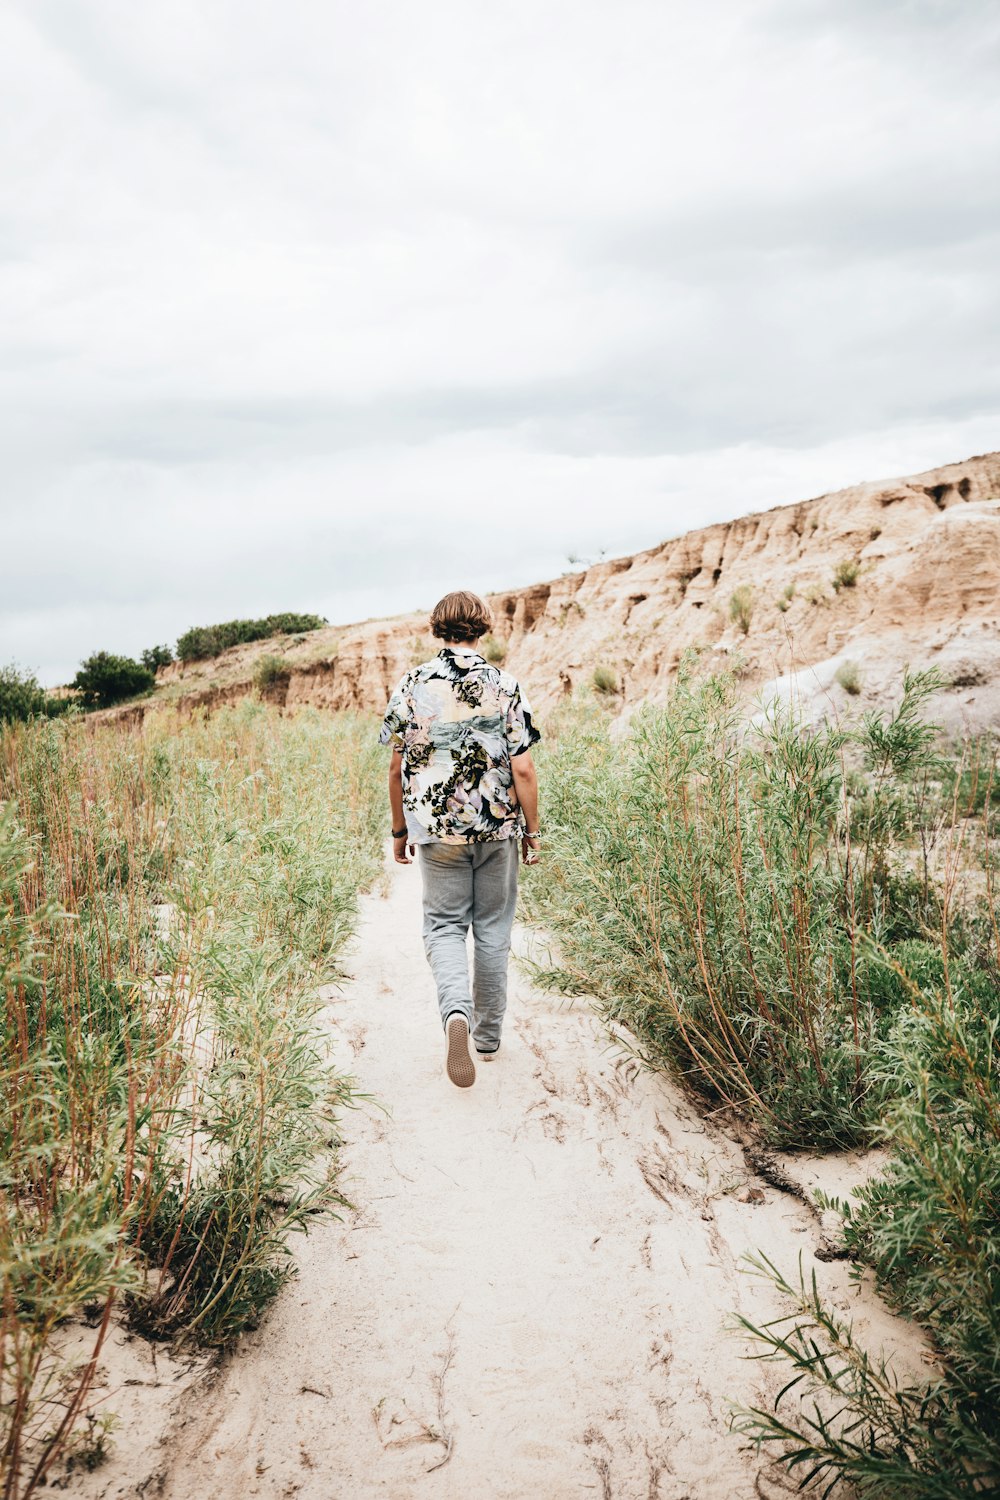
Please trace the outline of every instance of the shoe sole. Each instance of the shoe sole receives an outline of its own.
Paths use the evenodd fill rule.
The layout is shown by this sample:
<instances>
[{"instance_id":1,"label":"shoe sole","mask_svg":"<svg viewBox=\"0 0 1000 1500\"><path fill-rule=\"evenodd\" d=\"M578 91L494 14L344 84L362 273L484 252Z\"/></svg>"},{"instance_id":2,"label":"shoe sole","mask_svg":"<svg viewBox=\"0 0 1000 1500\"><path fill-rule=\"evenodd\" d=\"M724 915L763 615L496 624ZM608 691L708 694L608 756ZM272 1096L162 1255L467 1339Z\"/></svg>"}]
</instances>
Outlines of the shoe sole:
<instances>
[{"instance_id":1,"label":"shoe sole","mask_svg":"<svg viewBox=\"0 0 1000 1500\"><path fill-rule=\"evenodd\" d=\"M475 1081L475 1066L469 1051L469 1030L466 1021L461 1016L453 1016L448 1020L447 1033L446 1073L449 1079L456 1087L464 1088L473 1085Z\"/></svg>"}]
</instances>

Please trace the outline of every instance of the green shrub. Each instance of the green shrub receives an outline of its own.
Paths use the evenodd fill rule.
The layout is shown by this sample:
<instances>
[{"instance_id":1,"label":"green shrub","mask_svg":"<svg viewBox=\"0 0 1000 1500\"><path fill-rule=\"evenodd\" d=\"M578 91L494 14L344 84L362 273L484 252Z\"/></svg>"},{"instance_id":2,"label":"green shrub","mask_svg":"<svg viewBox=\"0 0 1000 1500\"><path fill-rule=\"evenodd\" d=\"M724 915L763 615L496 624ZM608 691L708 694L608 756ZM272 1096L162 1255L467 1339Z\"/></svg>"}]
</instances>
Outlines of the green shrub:
<instances>
[{"instance_id":1,"label":"green shrub","mask_svg":"<svg viewBox=\"0 0 1000 1500\"><path fill-rule=\"evenodd\" d=\"M882 816L881 803L897 796L895 765L914 771L920 763L913 718L923 681L908 676L901 705L893 716L868 716L855 737L866 754L874 737L888 748L878 802L853 815L854 842L847 841L844 770L847 733L827 725L813 732L788 717L774 716L753 737L744 731L736 686L731 678L680 682L665 707L640 710L625 741L613 745L599 719L568 727L541 756L549 858L547 883L526 893L529 914L558 938L560 965L538 973L543 982L596 995L606 1020L626 1026L645 1062L676 1072L690 1088L746 1112L769 1139L792 1145L864 1141L879 1122L887 1091L880 1050L889 1018L865 993L860 965L862 934L892 931L887 911L897 894L888 859L894 819ZM909 936L921 913L914 911L898 938ZM911 899L918 908L923 886L918 880ZM921 914L935 910L928 895Z\"/></svg>"},{"instance_id":2,"label":"green shrub","mask_svg":"<svg viewBox=\"0 0 1000 1500\"><path fill-rule=\"evenodd\" d=\"M890 1299L927 1324L947 1358L950 1375L991 1420L1000 1468L1000 991L997 987L995 969L977 984L945 964L945 983L932 994L923 991L918 1006L901 1012L893 1040L892 1060L898 1077L885 1135L894 1153L885 1174L860 1189L848 1209L847 1234L851 1250L874 1267L880 1284Z\"/></svg>"},{"instance_id":3,"label":"green shrub","mask_svg":"<svg viewBox=\"0 0 1000 1500\"><path fill-rule=\"evenodd\" d=\"M212 657L235 645L268 638L275 635L312 631L323 627L328 623L324 618L309 614L279 613L258 619L233 620L216 625L193 627L179 637L177 643L177 657L184 662Z\"/></svg>"},{"instance_id":4,"label":"green shrub","mask_svg":"<svg viewBox=\"0 0 1000 1500\"><path fill-rule=\"evenodd\" d=\"M857 663L850 661L845 661L836 669L835 680L846 693L853 696L860 694L862 685L861 673Z\"/></svg>"},{"instance_id":5,"label":"green shrub","mask_svg":"<svg viewBox=\"0 0 1000 1500\"><path fill-rule=\"evenodd\" d=\"M174 660L174 654L167 645L161 644L143 650L140 658L142 665L155 674L158 669L172 664Z\"/></svg>"},{"instance_id":6,"label":"green shrub","mask_svg":"<svg viewBox=\"0 0 1000 1500\"><path fill-rule=\"evenodd\" d=\"M289 680L291 673L291 668L287 661L281 657L271 654L262 656L255 664L253 676L255 684L259 689L266 689Z\"/></svg>"},{"instance_id":7,"label":"green shrub","mask_svg":"<svg viewBox=\"0 0 1000 1500\"><path fill-rule=\"evenodd\" d=\"M763 1256L754 1263L793 1304L786 1333L739 1321L758 1347L791 1365L800 1405L797 1415L782 1416L780 1396L773 1411L741 1411L737 1429L758 1441L777 1444L784 1463L830 1479L852 1480L863 1494L894 1500L934 1500L1000 1493L1000 1010L995 941L988 956L994 972L968 984L949 968L939 948L931 963L941 983L899 1013L889 1059L897 1076L884 1136L893 1153L885 1173L858 1190L845 1209L846 1240L851 1253L874 1268L880 1290L895 1306L927 1326L941 1355L941 1373L924 1385L900 1386L883 1362L871 1358L819 1297L815 1281L795 1290Z\"/></svg>"},{"instance_id":8,"label":"green shrub","mask_svg":"<svg viewBox=\"0 0 1000 1500\"><path fill-rule=\"evenodd\" d=\"M832 582L834 590L839 592L843 588L855 588L861 569L861 565L859 559L847 559L838 563L833 573Z\"/></svg>"},{"instance_id":9,"label":"green shrub","mask_svg":"<svg viewBox=\"0 0 1000 1500\"><path fill-rule=\"evenodd\" d=\"M618 678L614 669L604 664L598 664L594 669L592 677L592 684L594 691L603 696L612 696L618 692Z\"/></svg>"},{"instance_id":10,"label":"green shrub","mask_svg":"<svg viewBox=\"0 0 1000 1500\"><path fill-rule=\"evenodd\" d=\"M132 659L102 651L94 654L83 662L72 683L82 705L87 708L105 708L151 690L155 685L155 675L150 669Z\"/></svg>"},{"instance_id":11,"label":"green shrub","mask_svg":"<svg viewBox=\"0 0 1000 1500\"><path fill-rule=\"evenodd\" d=\"M892 1018L910 1003L918 992L932 991L943 981L944 959L939 942L911 937L886 946L867 946L858 963L857 979L859 991L878 1013Z\"/></svg>"},{"instance_id":12,"label":"green shrub","mask_svg":"<svg viewBox=\"0 0 1000 1500\"><path fill-rule=\"evenodd\" d=\"M745 1108L771 1138L793 1143L857 1139L868 1130L878 1106L865 1050L872 1020L851 1013L850 946L843 922L843 871L833 843L839 796L837 744L831 735L805 737L777 724L757 751L742 747L736 734L736 695L732 681L713 681L695 688L679 686L665 708L640 711L628 740L616 749L595 730L565 737L544 762L550 857L550 882L536 897L536 914L556 935L564 961L551 979L598 995L605 1019L628 1027L645 1062L672 1070L703 1095Z\"/></svg>"},{"instance_id":13,"label":"green shrub","mask_svg":"<svg viewBox=\"0 0 1000 1500\"><path fill-rule=\"evenodd\" d=\"M755 1358L783 1362L782 1388L771 1409L735 1408L732 1428L758 1446L773 1444L798 1488L824 1497L842 1493L841 1480L848 1482L852 1493L875 1500L972 1500L999 1493L1000 1451L996 1431L996 1406L991 1411L979 1391L968 1392L949 1376L923 1384L902 1384L885 1357L873 1357L857 1340L851 1323L843 1321L823 1300L814 1271L808 1282L800 1266L798 1285L791 1284L767 1255L747 1256L747 1268L769 1281L790 1306L789 1313L760 1326L737 1314L734 1325L752 1340Z\"/></svg>"},{"instance_id":14,"label":"green shrub","mask_svg":"<svg viewBox=\"0 0 1000 1500\"><path fill-rule=\"evenodd\" d=\"M787 612L795 595L796 585L792 582L785 586L777 601L777 607L782 613Z\"/></svg>"},{"instance_id":15,"label":"green shrub","mask_svg":"<svg viewBox=\"0 0 1000 1500\"><path fill-rule=\"evenodd\" d=\"M942 756L936 773L940 776L940 797L945 806L954 806L959 818L981 817L988 823L996 819L1000 797L1000 786L998 782L998 744L987 736L952 746L949 754Z\"/></svg>"},{"instance_id":16,"label":"green shrub","mask_svg":"<svg viewBox=\"0 0 1000 1500\"><path fill-rule=\"evenodd\" d=\"M745 636L749 633L753 610L753 590L747 585L741 585L730 596L728 608L730 620L738 626Z\"/></svg>"},{"instance_id":17,"label":"green shrub","mask_svg":"<svg viewBox=\"0 0 1000 1500\"><path fill-rule=\"evenodd\" d=\"M899 869L892 850L923 829L925 838L933 824L932 808L924 796L928 775L938 769L940 758L934 750L935 728L922 717L923 705L943 684L937 668L914 673L905 669L903 698L892 716L875 709L865 713L853 737L862 757L863 769L851 786L848 807L851 835L861 854L856 866L860 888L858 899L866 918L879 921L879 937L889 940L921 933L921 927L912 923L922 904L928 916L933 912L934 898L927 870L925 846L923 878ZM952 809L941 807L938 821L951 819Z\"/></svg>"},{"instance_id":18,"label":"green shrub","mask_svg":"<svg viewBox=\"0 0 1000 1500\"><path fill-rule=\"evenodd\" d=\"M317 987L339 977L340 951L354 924L357 892L378 870L385 822L380 755L365 721L306 712L292 719L249 699L202 722L149 715L140 735L114 727L36 723L0 733L0 944L0 1282L0 1347L4 1352L0 1442L10 1496L38 1485L73 1422L53 1437L53 1390L70 1418L84 1398L112 1305L124 1302L138 1329L219 1344L253 1323L291 1272L290 1235L340 1203L334 1182L335 1109L351 1089L332 1069ZM98 1312L90 1347L65 1366L53 1338L84 1303Z\"/></svg>"},{"instance_id":19,"label":"green shrub","mask_svg":"<svg viewBox=\"0 0 1000 1500\"><path fill-rule=\"evenodd\" d=\"M868 723L861 737L868 788L850 818L857 834L870 840L860 863L864 890L869 869L886 868L893 839L919 832L923 843L941 817L963 817L963 806L980 806L986 863L985 891L972 909L951 911L947 894L924 895L926 876L891 869L884 875L884 899L865 937L857 979L859 995L882 1015L881 1069L886 1083L886 1111L878 1135L892 1154L882 1174L856 1191L847 1205L817 1195L819 1205L843 1211L848 1252L873 1268L879 1290L902 1312L922 1322L938 1352L938 1370L924 1382L900 1383L882 1358L873 1358L801 1274L797 1289L762 1255L753 1263L792 1304L788 1316L760 1328L739 1320L763 1356L787 1363L790 1375L773 1409L737 1412L736 1430L775 1447L784 1464L826 1484L853 1483L860 1494L892 1500L954 1500L1000 1492L1000 922L988 824L989 799L978 800L979 770L989 790L994 750L973 745L951 759L932 755L913 706L940 684L934 673L907 674L907 694L893 721ZM916 772L917 798L904 782L887 796L886 777ZM925 802L921 768L940 778ZM894 930L924 931L893 941ZM796 1409L783 1405L790 1391L796 1392Z\"/></svg>"},{"instance_id":20,"label":"green shrub","mask_svg":"<svg viewBox=\"0 0 1000 1500\"><path fill-rule=\"evenodd\" d=\"M481 651L486 660L495 665L501 665L505 660L507 648L505 642L491 634L488 634L482 638Z\"/></svg>"},{"instance_id":21,"label":"green shrub","mask_svg":"<svg viewBox=\"0 0 1000 1500\"><path fill-rule=\"evenodd\" d=\"M26 721L38 717L54 717L66 711L71 705L71 700L51 698L39 685L34 675L23 670L13 663L0 668L0 724Z\"/></svg>"},{"instance_id":22,"label":"green shrub","mask_svg":"<svg viewBox=\"0 0 1000 1500\"><path fill-rule=\"evenodd\" d=\"M889 1300L921 1319L940 1352L940 1372L902 1384L828 1306L808 1274L787 1278L764 1255L754 1262L790 1304L787 1318L745 1328L761 1354L790 1366L776 1407L738 1412L737 1430L776 1449L805 1487L848 1481L879 1500L952 1500L1000 1492L1000 930L993 868L986 869L986 894L962 909L954 895L953 853L969 845L986 849L994 749L972 746L945 760L923 715L939 674L906 672L896 709L867 713L855 728L808 728L779 712L750 728L732 678L693 681L688 663L666 706L640 711L625 738L614 742L596 705L565 711L538 752L548 840L547 880L524 891L527 915L554 937L558 958L532 966L541 982L563 992L591 994L619 1042L712 1102L735 1108L765 1140L788 1147L883 1142L892 1153L885 1173L854 1196L845 1226L850 1251L870 1265ZM928 864L928 846L947 840L940 888ZM954 826L964 807L981 809L979 827Z\"/></svg>"}]
</instances>

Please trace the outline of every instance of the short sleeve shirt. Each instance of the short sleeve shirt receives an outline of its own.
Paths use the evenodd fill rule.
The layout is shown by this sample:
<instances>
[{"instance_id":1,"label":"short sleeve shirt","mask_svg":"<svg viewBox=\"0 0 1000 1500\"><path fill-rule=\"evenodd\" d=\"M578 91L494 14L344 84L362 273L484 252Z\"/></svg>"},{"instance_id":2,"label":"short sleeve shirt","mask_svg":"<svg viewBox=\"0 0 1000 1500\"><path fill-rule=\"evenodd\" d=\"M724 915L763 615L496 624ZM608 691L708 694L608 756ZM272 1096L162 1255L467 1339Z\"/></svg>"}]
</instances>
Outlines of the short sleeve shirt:
<instances>
[{"instance_id":1,"label":"short sleeve shirt","mask_svg":"<svg viewBox=\"0 0 1000 1500\"><path fill-rule=\"evenodd\" d=\"M397 747L402 753L403 802L409 836L415 842L476 843L519 836L525 828L513 789L512 758L528 750L540 738L528 703L516 679L470 649L446 646L433 659L407 671L391 696L380 733L380 743Z\"/></svg>"}]
</instances>

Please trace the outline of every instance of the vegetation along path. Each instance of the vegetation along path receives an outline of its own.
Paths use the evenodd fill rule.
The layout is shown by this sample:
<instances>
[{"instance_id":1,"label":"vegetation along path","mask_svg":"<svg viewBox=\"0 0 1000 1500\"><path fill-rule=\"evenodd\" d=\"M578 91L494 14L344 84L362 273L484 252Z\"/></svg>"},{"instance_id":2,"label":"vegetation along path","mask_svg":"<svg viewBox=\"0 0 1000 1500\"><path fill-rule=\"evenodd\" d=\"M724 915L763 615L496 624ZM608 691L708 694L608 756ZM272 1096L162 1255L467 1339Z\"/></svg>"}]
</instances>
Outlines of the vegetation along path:
<instances>
[{"instance_id":1,"label":"vegetation along path","mask_svg":"<svg viewBox=\"0 0 1000 1500\"><path fill-rule=\"evenodd\" d=\"M299 1273L256 1333L245 1335L214 1376L188 1390L143 1492L180 1500L291 1496L333 1500L415 1496L523 1500L529 1496L740 1500L787 1492L768 1455L758 1455L729 1430L729 1402L767 1405L786 1373L746 1358L747 1345L724 1327L737 1309L757 1320L782 1312L772 1287L739 1270L741 1256L758 1247L794 1275L798 1253L868 1343L896 1349L902 1374L919 1360L918 1340L866 1288L852 1286L845 1262L814 1262L819 1226L806 1204L753 1178L736 1143L704 1122L669 1081L645 1073L613 1046L585 1003L540 994L513 965L508 1027L500 1058L479 1068L475 1088L459 1092L445 1080L432 986L419 936L419 872L388 866L385 894L366 897L347 987L331 993L328 1015L345 1065L371 1100L346 1117L343 1186L354 1205L341 1222L318 1224L298 1245ZM88 1495L134 1494L138 1482L111 1463L79 1483Z\"/></svg>"}]
</instances>

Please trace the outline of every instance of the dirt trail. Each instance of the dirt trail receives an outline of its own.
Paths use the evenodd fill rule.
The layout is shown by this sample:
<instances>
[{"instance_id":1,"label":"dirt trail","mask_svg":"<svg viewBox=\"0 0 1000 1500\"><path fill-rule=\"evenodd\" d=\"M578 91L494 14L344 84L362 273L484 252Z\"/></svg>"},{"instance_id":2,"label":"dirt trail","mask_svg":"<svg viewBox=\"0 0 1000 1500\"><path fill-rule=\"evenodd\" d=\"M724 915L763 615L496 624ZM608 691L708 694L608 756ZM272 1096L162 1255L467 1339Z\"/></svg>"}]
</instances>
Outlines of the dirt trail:
<instances>
[{"instance_id":1,"label":"dirt trail","mask_svg":"<svg viewBox=\"0 0 1000 1500\"><path fill-rule=\"evenodd\" d=\"M189 1391L144 1478L120 1456L84 1483L93 1496L162 1495L168 1500L243 1500L250 1496L335 1500L424 1497L428 1500L570 1500L591 1495L619 1500L735 1500L777 1493L770 1464L728 1432L728 1401L759 1402L780 1383L778 1372L744 1359L745 1346L723 1327L734 1308L761 1319L779 1311L769 1288L738 1272L737 1261L756 1246L793 1272L799 1252L873 1346L884 1341L910 1367L920 1351L913 1333L850 1283L844 1263L816 1263L817 1221L804 1204L753 1180L736 1145L706 1125L669 1082L643 1074L614 1051L584 1002L562 1002L534 990L514 966L503 1052L468 1091L455 1090L442 1075L442 1036L419 938L419 871L389 868L388 895L366 897L349 986L332 995L328 1011L342 1061L388 1113L366 1104L345 1119L344 1188L357 1207L341 1223L318 1225L298 1247L300 1272L259 1331L245 1337L214 1379ZM762 1189L762 1201L738 1201L747 1186Z\"/></svg>"}]
</instances>

